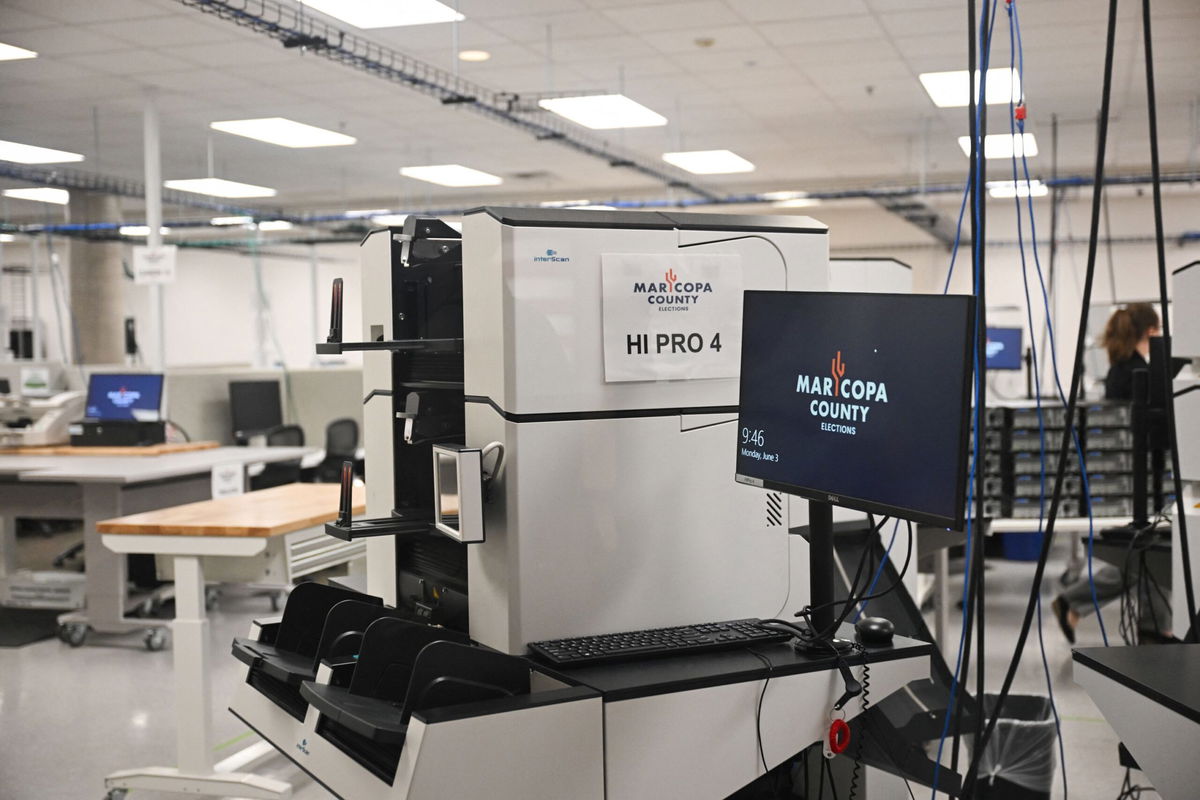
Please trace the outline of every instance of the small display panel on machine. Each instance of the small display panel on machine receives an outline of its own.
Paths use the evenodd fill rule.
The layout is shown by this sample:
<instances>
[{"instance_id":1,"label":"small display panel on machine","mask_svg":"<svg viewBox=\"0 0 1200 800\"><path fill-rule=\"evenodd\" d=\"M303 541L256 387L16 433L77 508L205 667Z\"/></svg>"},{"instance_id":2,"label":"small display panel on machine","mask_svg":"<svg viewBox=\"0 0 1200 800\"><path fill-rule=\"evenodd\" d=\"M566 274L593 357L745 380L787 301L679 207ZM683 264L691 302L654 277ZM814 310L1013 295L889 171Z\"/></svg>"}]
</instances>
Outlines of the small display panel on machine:
<instances>
[{"instance_id":1,"label":"small display panel on machine","mask_svg":"<svg viewBox=\"0 0 1200 800\"><path fill-rule=\"evenodd\" d=\"M955 528L963 525L974 315L974 297L958 295L899 295L862 293L746 291L744 309L736 477L737 481L863 511Z\"/></svg>"}]
</instances>

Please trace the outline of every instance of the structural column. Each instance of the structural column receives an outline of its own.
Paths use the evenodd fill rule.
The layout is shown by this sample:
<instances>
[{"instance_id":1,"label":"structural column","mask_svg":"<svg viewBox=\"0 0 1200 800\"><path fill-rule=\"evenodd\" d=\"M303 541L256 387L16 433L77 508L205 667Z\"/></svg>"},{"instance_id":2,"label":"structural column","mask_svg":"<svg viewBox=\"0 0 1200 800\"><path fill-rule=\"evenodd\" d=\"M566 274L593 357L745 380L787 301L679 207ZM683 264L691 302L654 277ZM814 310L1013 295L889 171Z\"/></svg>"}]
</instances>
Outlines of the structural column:
<instances>
[{"instance_id":1,"label":"structural column","mask_svg":"<svg viewBox=\"0 0 1200 800\"><path fill-rule=\"evenodd\" d=\"M125 248L121 242L96 241L72 237L69 250L70 258L69 281L71 311L77 330L78 351L76 361L83 364L122 363L124 351L123 326L124 307L123 296L125 278L122 262ZM72 190L68 214L72 223L119 221L121 212L119 197Z\"/></svg>"}]
</instances>

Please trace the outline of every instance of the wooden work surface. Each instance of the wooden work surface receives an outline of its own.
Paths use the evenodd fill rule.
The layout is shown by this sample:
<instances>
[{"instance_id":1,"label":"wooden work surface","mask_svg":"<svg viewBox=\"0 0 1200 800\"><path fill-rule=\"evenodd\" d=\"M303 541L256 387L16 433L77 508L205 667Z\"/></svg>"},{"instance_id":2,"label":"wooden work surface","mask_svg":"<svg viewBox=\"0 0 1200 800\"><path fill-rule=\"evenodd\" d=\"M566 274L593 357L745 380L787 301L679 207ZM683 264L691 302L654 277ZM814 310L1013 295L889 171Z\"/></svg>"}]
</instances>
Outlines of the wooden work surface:
<instances>
[{"instance_id":1,"label":"wooden work surface","mask_svg":"<svg viewBox=\"0 0 1200 800\"><path fill-rule=\"evenodd\" d=\"M330 522L337 518L340 489L338 484L294 483L235 496L187 504L103 521L96 525L96 531L105 534L252 537L272 537ZM365 487L355 487L353 499L355 515L365 512Z\"/></svg>"},{"instance_id":2,"label":"wooden work surface","mask_svg":"<svg viewBox=\"0 0 1200 800\"><path fill-rule=\"evenodd\" d=\"M167 443L143 446L72 446L68 445L4 448L0 450L0 455L36 455L131 456L154 456L214 449L220 446L217 441L198 441L194 442Z\"/></svg>"}]
</instances>

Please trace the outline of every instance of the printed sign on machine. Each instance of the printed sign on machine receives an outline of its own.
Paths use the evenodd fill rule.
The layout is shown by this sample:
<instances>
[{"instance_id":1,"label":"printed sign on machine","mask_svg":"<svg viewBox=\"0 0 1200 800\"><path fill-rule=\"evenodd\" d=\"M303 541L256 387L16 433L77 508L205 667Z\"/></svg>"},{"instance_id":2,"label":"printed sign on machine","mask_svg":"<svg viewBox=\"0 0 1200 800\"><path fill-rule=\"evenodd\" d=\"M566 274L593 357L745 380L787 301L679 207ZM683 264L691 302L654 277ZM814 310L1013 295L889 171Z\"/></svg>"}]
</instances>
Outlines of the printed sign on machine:
<instances>
[{"instance_id":1,"label":"printed sign on machine","mask_svg":"<svg viewBox=\"0 0 1200 800\"><path fill-rule=\"evenodd\" d=\"M731 378L737 376L741 344L741 318L744 283L740 256L725 254L605 254L601 256L603 291L603 332L606 382Z\"/></svg>"}]
</instances>

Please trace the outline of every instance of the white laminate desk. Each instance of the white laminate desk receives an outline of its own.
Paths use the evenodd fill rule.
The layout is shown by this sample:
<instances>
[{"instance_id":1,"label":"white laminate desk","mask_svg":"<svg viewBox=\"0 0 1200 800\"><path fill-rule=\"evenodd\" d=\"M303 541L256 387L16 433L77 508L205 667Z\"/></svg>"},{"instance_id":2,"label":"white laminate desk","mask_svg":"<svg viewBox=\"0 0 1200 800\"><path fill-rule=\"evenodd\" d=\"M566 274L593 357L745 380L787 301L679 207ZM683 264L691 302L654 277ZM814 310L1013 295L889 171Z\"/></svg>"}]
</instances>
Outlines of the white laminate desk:
<instances>
[{"instance_id":1,"label":"white laminate desk","mask_svg":"<svg viewBox=\"0 0 1200 800\"><path fill-rule=\"evenodd\" d=\"M196 451L147 456L37 455L0 455L0 576L11 574L15 563L15 523L17 517L83 519L87 608L59 617L71 644L82 644L88 632L117 634L147 631L147 645L161 645L162 636L148 633L165 625L167 620L126 618L129 605L125 556L115 554L103 547L94 526L100 520L207 499L212 497L212 469L231 464L242 470L248 464L301 459L311 448L295 447L223 447Z\"/></svg>"}]
</instances>

